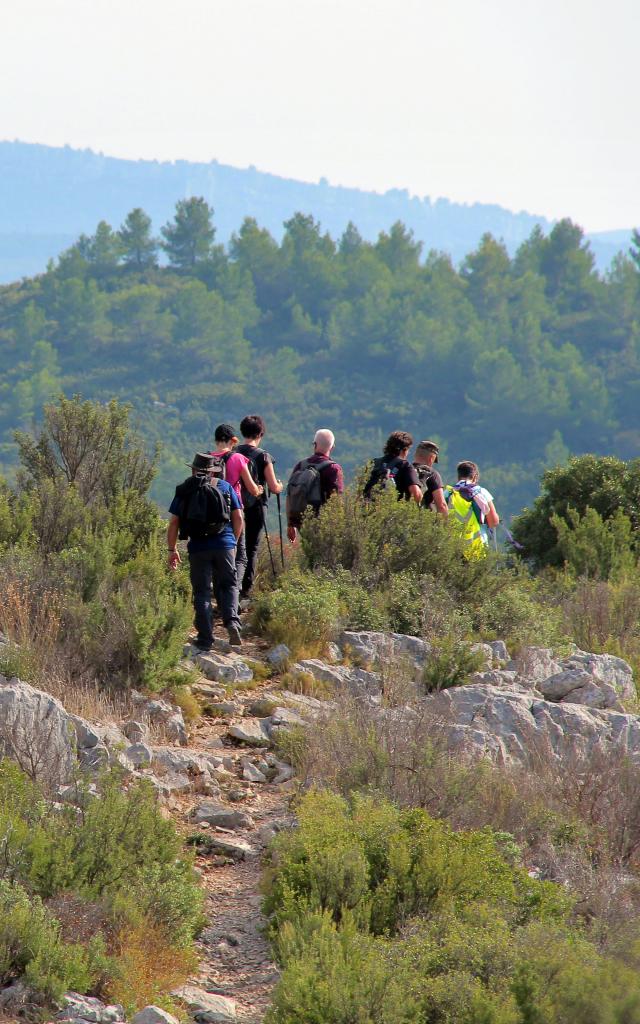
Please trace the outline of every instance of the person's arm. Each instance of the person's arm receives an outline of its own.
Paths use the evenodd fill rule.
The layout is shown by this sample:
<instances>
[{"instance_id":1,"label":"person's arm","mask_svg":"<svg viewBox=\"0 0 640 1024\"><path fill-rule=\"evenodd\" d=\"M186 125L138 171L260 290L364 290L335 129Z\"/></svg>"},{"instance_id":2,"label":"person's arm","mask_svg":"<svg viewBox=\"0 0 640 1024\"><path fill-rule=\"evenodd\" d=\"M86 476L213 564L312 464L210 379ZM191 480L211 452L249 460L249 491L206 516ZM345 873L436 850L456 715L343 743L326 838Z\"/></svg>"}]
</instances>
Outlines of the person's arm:
<instances>
[{"instance_id":1,"label":"person's arm","mask_svg":"<svg viewBox=\"0 0 640 1024\"><path fill-rule=\"evenodd\" d=\"M231 512L231 523L236 541L239 539L242 534L244 527L244 518L242 510L234 508Z\"/></svg>"},{"instance_id":2,"label":"person's arm","mask_svg":"<svg viewBox=\"0 0 640 1024\"><path fill-rule=\"evenodd\" d=\"M265 466L264 473L265 480L270 492L277 495L281 493L284 487L284 484L276 478L272 462L268 462Z\"/></svg>"},{"instance_id":3,"label":"person's arm","mask_svg":"<svg viewBox=\"0 0 640 1024\"><path fill-rule=\"evenodd\" d=\"M254 497L257 497L263 494L264 488L255 482L251 474L247 464L244 464L241 471L241 480L248 493Z\"/></svg>"},{"instance_id":4,"label":"person's arm","mask_svg":"<svg viewBox=\"0 0 640 1024\"><path fill-rule=\"evenodd\" d=\"M417 504L421 504L423 497L422 491L418 484L410 484L407 489L408 494L410 499L415 501Z\"/></svg>"},{"instance_id":5,"label":"person's arm","mask_svg":"<svg viewBox=\"0 0 640 1024\"><path fill-rule=\"evenodd\" d=\"M436 511L447 519L449 511L447 504L444 498L444 492L442 487L441 487L434 490L432 494L432 498Z\"/></svg>"},{"instance_id":6,"label":"person's arm","mask_svg":"<svg viewBox=\"0 0 640 1024\"><path fill-rule=\"evenodd\" d=\"M167 537L168 559L169 568L174 569L180 564L181 560L180 554L177 548L177 543L179 531L179 517L176 515L172 515L167 528Z\"/></svg>"},{"instance_id":7,"label":"person's arm","mask_svg":"<svg viewBox=\"0 0 640 1024\"><path fill-rule=\"evenodd\" d=\"M489 504L489 508L486 514L486 523L488 527L493 528L497 527L500 521L494 505L492 501Z\"/></svg>"}]
</instances>

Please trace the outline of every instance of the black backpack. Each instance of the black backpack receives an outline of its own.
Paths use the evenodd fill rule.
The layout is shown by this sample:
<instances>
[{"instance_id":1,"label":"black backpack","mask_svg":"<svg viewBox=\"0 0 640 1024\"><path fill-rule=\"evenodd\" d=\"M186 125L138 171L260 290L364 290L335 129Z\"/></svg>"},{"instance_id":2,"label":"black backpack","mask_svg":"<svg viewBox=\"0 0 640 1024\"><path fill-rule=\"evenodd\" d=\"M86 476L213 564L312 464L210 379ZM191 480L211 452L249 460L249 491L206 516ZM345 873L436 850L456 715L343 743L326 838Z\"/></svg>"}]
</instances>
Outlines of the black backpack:
<instances>
[{"instance_id":1,"label":"black backpack","mask_svg":"<svg viewBox=\"0 0 640 1024\"><path fill-rule=\"evenodd\" d=\"M219 489L217 479L209 474L199 474L188 479L176 488L176 496L179 500L179 539L202 539L220 534L231 522L231 502L230 493Z\"/></svg>"},{"instance_id":2,"label":"black backpack","mask_svg":"<svg viewBox=\"0 0 640 1024\"><path fill-rule=\"evenodd\" d=\"M399 470L405 463L405 461L397 457L390 459L383 456L374 460L372 469L363 493L366 500L372 497L372 492L375 487L378 490L397 489L395 478Z\"/></svg>"},{"instance_id":3,"label":"black backpack","mask_svg":"<svg viewBox=\"0 0 640 1024\"><path fill-rule=\"evenodd\" d=\"M425 465L414 465L414 468L418 477L419 484L423 497L423 504L428 492L428 486L434 475L434 471L429 467Z\"/></svg>"},{"instance_id":4,"label":"black backpack","mask_svg":"<svg viewBox=\"0 0 640 1024\"><path fill-rule=\"evenodd\" d=\"M242 482L242 501L245 508L251 508L261 503L265 505L268 503L268 489L265 482L265 469L268 462L268 455L263 449L246 444L236 446L235 451L245 456L249 461L248 466L250 474L257 485L263 486L264 490L262 495L254 496L249 494Z\"/></svg>"},{"instance_id":5,"label":"black backpack","mask_svg":"<svg viewBox=\"0 0 640 1024\"><path fill-rule=\"evenodd\" d=\"M321 478L321 471L334 464L333 460L324 460L318 463L307 459L301 462L299 466L290 476L287 487L287 506L289 513L299 516L303 514L310 505L318 510L323 501L323 496Z\"/></svg>"}]
</instances>

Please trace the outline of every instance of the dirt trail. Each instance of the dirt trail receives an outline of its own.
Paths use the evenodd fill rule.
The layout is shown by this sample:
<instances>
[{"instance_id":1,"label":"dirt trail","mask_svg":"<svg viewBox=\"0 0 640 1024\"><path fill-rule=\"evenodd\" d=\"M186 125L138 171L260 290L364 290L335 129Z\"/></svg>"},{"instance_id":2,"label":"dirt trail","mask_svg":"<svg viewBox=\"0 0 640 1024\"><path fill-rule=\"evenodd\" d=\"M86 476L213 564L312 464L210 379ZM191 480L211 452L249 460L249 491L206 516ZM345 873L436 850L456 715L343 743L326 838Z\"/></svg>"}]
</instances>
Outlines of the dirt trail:
<instances>
[{"instance_id":1,"label":"dirt trail","mask_svg":"<svg viewBox=\"0 0 640 1024\"><path fill-rule=\"evenodd\" d=\"M228 838L245 840L260 854L238 862L222 863L223 858L204 853L196 858L207 895L206 910L209 921L198 943L201 960L199 974L192 978L193 983L207 990L236 1000L237 1020L243 1024L261 1024L270 1002L270 995L279 975L263 932L265 921L260 910L261 899L262 859L265 844L274 831L291 821L290 802L291 784L262 783L251 785L240 783L242 757L257 752L246 748L228 746L224 750L212 749L212 741L226 736L229 720L202 718L190 739L189 748L234 758L234 774L238 778L239 786L224 787L219 802L232 809L247 811L255 822L251 828L235 830L227 834ZM278 680L271 679L242 694L240 699L247 704L259 698L264 690L278 690ZM259 641L249 640L238 653L251 660L263 659L267 647ZM189 812L202 798L192 798L179 814L181 827L192 833L198 829L189 818ZM240 801L230 801L227 796L234 788L236 797L241 786L245 797ZM214 829L203 831L203 835L216 834Z\"/></svg>"}]
</instances>

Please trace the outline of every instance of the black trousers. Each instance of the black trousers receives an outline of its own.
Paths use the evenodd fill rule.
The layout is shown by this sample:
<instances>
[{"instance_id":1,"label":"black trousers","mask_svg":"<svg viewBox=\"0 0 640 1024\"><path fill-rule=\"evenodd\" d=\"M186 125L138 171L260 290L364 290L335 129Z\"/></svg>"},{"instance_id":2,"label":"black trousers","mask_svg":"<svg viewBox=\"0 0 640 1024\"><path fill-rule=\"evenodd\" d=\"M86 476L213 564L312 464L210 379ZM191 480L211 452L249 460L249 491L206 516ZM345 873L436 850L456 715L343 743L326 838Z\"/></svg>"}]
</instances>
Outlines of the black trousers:
<instances>
[{"instance_id":1,"label":"black trousers","mask_svg":"<svg viewBox=\"0 0 640 1024\"><path fill-rule=\"evenodd\" d=\"M189 553L190 575L195 613L195 625L198 631L198 641L204 645L213 643L213 600L215 596L225 627L232 625L239 626L238 611L238 592L235 556L235 547L219 549Z\"/></svg>"},{"instance_id":2,"label":"black trousers","mask_svg":"<svg viewBox=\"0 0 640 1024\"><path fill-rule=\"evenodd\" d=\"M245 509L245 528L244 532L245 546L244 562L242 578L239 574L238 586L242 595L249 595L255 579L256 566L260 540L265 524L266 508L260 503Z\"/></svg>"}]
</instances>

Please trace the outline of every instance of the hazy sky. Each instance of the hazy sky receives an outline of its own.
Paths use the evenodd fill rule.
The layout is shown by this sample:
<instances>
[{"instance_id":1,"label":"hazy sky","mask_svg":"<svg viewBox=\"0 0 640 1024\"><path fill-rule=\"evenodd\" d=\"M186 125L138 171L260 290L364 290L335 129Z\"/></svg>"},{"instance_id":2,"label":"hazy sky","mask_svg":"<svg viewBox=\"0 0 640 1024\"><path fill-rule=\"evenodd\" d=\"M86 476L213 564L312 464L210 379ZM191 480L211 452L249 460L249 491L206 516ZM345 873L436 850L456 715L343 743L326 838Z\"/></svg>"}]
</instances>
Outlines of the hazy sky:
<instances>
[{"instance_id":1,"label":"hazy sky","mask_svg":"<svg viewBox=\"0 0 640 1024\"><path fill-rule=\"evenodd\" d=\"M634 0L291 0L4 0L0 32L0 138L87 147L117 156L221 161L312 181L324 176L332 183L380 190L399 186L419 195L495 203L552 217L571 216L590 231L640 224L640 153L638 64L640 3Z\"/></svg>"}]
</instances>

